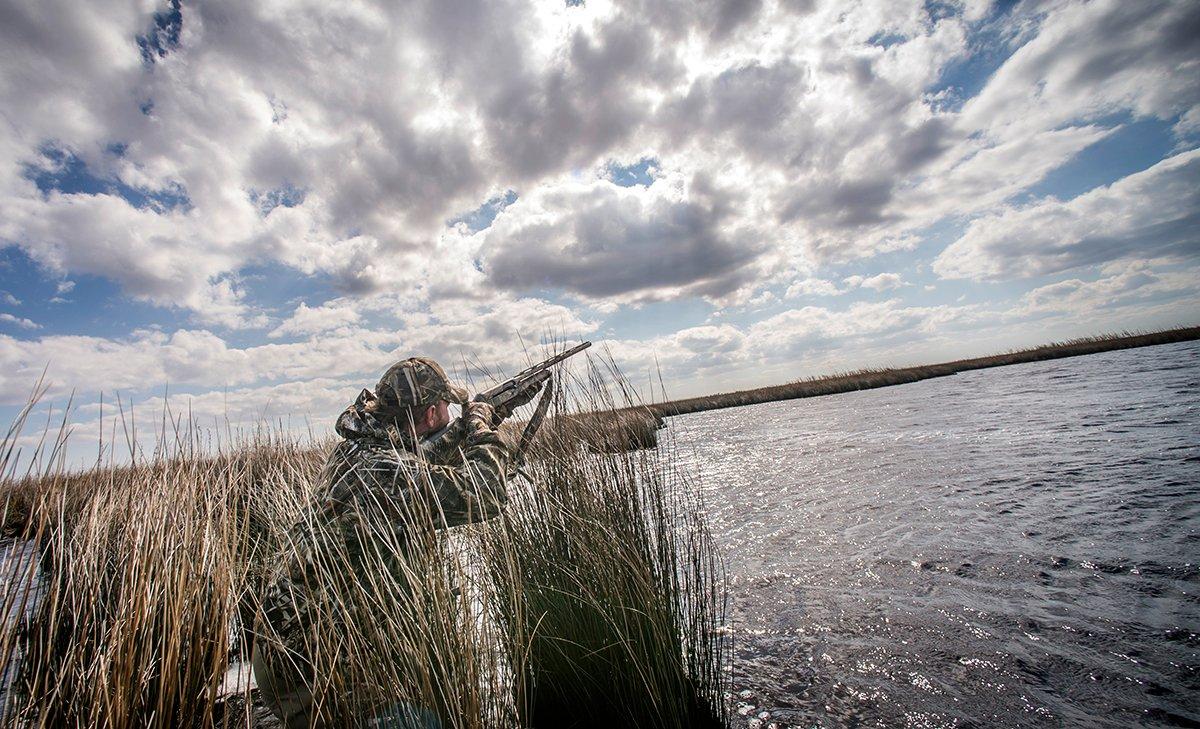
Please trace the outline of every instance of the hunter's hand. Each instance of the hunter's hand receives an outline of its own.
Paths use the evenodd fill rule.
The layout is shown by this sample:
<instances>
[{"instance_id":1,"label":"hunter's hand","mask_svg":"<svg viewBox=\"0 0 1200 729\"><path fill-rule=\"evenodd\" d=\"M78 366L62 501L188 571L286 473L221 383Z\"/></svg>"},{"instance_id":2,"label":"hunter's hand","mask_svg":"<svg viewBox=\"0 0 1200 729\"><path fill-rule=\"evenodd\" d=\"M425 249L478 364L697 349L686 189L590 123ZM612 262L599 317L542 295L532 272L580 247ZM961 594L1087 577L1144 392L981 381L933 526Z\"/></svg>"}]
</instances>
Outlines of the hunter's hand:
<instances>
[{"instance_id":1,"label":"hunter's hand","mask_svg":"<svg viewBox=\"0 0 1200 729\"><path fill-rule=\"evenodd\" d=\"M518 392L509 403L509 408L510 412L521 406L531 402L542 389L544 385L544 380L529 384Z\"/></svg>"},{"instance_id":2,"label":"hunter's hand","mask_svg":"<svg viewBox=\"0 0 1200 729\"><path fill-rule=\"evenodd\" d=\"M496 407L494 424L498 424L512 415L516 408L526 404L533 400L537 393L541 391L545 382L537 382L526 386L514 394L513 397L504 404Z\"/></svg>"},{"instance_id":3,"label":"hunter's hand","mask_svg":"<svg viewBox=\"0 0 1200 729\"><path fill-rule=\"evenodd\" d=\"M482 430L492 430L496 421L496 411L490 404L478 401L472 401L463 405L463 418L468 434Z\"/></svg>"}]
</instances>

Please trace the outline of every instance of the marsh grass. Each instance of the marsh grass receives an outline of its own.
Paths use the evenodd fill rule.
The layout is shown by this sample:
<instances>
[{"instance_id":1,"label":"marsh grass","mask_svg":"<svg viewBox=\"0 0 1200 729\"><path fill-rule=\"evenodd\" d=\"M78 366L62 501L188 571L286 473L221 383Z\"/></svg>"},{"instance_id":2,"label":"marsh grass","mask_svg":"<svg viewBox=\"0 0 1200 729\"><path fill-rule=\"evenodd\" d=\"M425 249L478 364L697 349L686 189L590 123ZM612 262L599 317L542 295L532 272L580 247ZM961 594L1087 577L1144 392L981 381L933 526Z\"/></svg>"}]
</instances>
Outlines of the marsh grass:
<instances>
[{"instance_id":1,"label":"marsh grass","mask_svg":"<svg viewBox=\"0 0 1200 729\"><path fill-rule=\"evenodd\" d=\"M659 449L594 447L628 441L631 423L619 420L582 448L575 434L581 419L562 416L571 412L612 411L629 403L629 391L604 387L602 373L594 369L555 403L560 414L526 467L528 489L484 536L491 540L484 552L495 593L507 598L492 603L497 622L509 638L510 662L519 668L514 677L518 716L524 726L635 727L723 727L728 720L723 699L727 647L720 630L726 608L723 575L704 520L697 488L671 466L671 443L660 444Z\"/></svg>"},{"instance_id":2,"label":"marsh grass","mask_svg":"<svg viewBox=\"0 0 1200 729\"><path fill-rule=\"evenodd\" d=\"M43 474L6 479L6 503L21 502L21 523L6 509L7 532L32 545L17 562L10 562L5 587L6 621L0 655L11 682L5 687L5 723L23 726L174 726L210 723L218 685L232 652L244 642L238 614L239 601L261 578L263 557L273 552L273 529L290 518L320 462L311 451L286 442L261 438L228 453L167 455L129 466L102 466L80 473L69 473L57 457L46 460ZM53 436L51 450L61 453L66 429ZM12 475L13 460L8 460L4 472Z\"/></svg>"},{"instance_id":3,"label":"marsh grass","mask_svg":"<svg viewBox=\"0 0 1200 729\"><path fill-rule=\"evenodd\" d=\"M314 702L320 719L332 725L354 725L381 708L404 702L431 710L449 727L597 726L724 726L724 583L694 485L672 469L669 447L611 454L580 438L580 411L635 407L627 388L609 388L595 364L555 396L555 411L531 451L502 518L448 532L435 529L436 515L420 508L387 519L365 519L359 527L371 536L366 554L323 551L312 585L317 616L304 647L312 658ZM28 423L29 407L0 444L4 533L11 541L3 573L4 626L0 638L0 664L4 665L3 724L9 726L244 726L253 724L255 696L245 687L240 704L221 700L220 687L228 666L276 638L262 617L264 591L282 564L322 535L311 504L331 442L300 441L262 430L218 444L176 419L148 458L131 446L132 463L71 472L62 459L69 426L46 427L42 443L20 460L15 444ZM603 418L589 425L588 435L610 445L630 440L625 423Z\"/></svg>"}]
</instances>

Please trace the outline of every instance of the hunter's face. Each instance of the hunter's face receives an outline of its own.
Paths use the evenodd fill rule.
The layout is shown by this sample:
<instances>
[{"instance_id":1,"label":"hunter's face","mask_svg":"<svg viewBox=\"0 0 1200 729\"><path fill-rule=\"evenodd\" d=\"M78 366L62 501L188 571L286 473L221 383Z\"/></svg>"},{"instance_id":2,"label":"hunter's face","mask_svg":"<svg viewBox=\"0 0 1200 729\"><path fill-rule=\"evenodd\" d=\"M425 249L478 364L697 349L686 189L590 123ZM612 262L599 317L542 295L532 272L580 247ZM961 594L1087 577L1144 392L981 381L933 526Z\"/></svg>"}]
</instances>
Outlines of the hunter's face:
<instances>
[{"instance_id":1,"label":"hunter's face","mask_svg":"<svg viewBox=\"0 0 1200 729\"><path fill-rule=\"evenodd\" d=\"M447 401L442 400L437 403L435 414L434 421L431 425L431 431L437 431L444 427L450 423L450 415Z\"/></svg>"}]
</instances>

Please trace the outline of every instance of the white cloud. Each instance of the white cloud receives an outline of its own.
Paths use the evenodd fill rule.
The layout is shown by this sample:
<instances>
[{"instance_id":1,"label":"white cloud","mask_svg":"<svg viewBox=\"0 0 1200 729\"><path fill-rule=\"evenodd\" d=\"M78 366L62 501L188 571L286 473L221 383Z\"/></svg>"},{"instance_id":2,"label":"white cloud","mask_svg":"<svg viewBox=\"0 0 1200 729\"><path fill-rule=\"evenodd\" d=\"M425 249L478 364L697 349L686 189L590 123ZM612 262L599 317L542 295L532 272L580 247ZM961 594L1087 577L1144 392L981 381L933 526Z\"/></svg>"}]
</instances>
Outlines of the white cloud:
<instances>
[{"instance_id":1,"label":"white cloud","mask_svg":"<svg viewBox=\"0 0 1200 729\"><path fill-rule=\"evenodd\" d=\"M564 182L552 188L538 190L507 207L482 236L480 248L485 276L496 287L513 290L559 289L588 298L649 300L687 295L721 297L756 279L757 260L765 248L741 225L734 196L700 175L687 179L666 175L652 186L620 187L600 178L586 183Z\"/></svg>"},{"instance_id":2,"label":"white cloud","mask_svg":"<svg viewBox=\"0 0 1200 729\"><path fill-rule=\"evenodd\" d=\"M784 295L784 299L792 299L804 296L835 296L840 295L845 292L838 287L835 282L813 277L806 277L790 284Z\"/></svg>"},{"instance_id":3,"label":"white cloud","mask_svg":"<svg viewBox=\"0 0 1200 729\"><path fill-rule=\"evenodd\" d=\"M301 302L291 316L270 332L269 337L274 338L299 334L314 334L355 324L361 319L360 313L347 304L335 305L328 304L316 307L309 307Z\"/></svg>"},{"instance_id":4,"label":"white cloud","mask_svg":"<svg viewBox=\"0 0 1200 729\"><path fill-rule=\"evenodd\" d=\"M365 383L352 379L315 378L301 381L183 395L149 397L136 403L137 412L161 413L165 407L175 414L186 413L191 415L194 423L200 427L223 429L225 423L252 431L269 424L274 428L281 422L295 432L303 434L310 430L318 436L331 434L334 419L356 396ZM92 414L96 410L90 407L84 414ZM118 416L110 410L109 418ZM79 434L86 439L87 431Z\"/></svg>"},{"instance_id":5,"label":"white cloud","mask_svg":"<svg viewBox=\"0 0 1200 729\"><path fill-rule=\"evenodd\" d=\"M998 323L1002 314L975 306L907 306L895 299L876 302L858 302L842 308L807 306L787 310L748 325L708 324L645 340L616 339L603 342L602 347L611 352L633 384L646 381L647 375L656 387L661 373L670 397L683 397L791 381L806 375L829 374L852 367L901 365L934 360L920 354L934 347L961 346L966 336L978 329L980 322ZM853 352L853 364L847 365L847 352Z\"/></svg>"},{"instance_id":6,"label":"white cloud","mask_svg":"<svg viewBox=\"0 0 1200 729\"><path fill-rule=\"evenodd\" d=\"M21 402L42 371L47 368L53 396L61 395L76 387L87 394L114 389L136 392L155 392L166 386L219 389L336 376L360 375L370 381L395 359L418 354L429 355L453 368L463 363L492 370L514 371L524 366L520 337L532 347L543 339L576 339L595 330L595 324L581 319L565 307L538 300L526 299L468 306L448 301L434 307L428 314L412 314L393 328L369 328L346 325L314 334L303 341L235 347L209 330L178 330L170 334L152 330L135 331L129 338L114 340L90 336L48 335L32 341L0 335L0 402ZM313 321L298 320L319 329L322 312L317 311Z\"/></svg>"},{"instance_id":7,"label":"white cloud","mask_svg":"<svg viewBox=\"0 0 1200 729\"><path fill-rule=\"evenodd\" d=\"M549 279L595 297L720 295L771 274L771 265L729 274L734 249L751 258L806 256L823 261L914 247L916 231L941 217L986 210L1025 188L1104 133L1076 122L1123 109L1162 116L1185 111L1197 88L1184 68L1191 54L1178 32L1192 12L1185 5L1056 4L1034 15L1017 13L1029 40L961 113L938 111L926 92L947 66L971 53L970 30L986 15L979 1L935 22L921 2L806 5L635 2L556 9L513 3L418 3L401 10L365 0L331 5L260 6L217 2L185 6L179 42L146 65L135 39L152 28L151 8L112 3L80 9L52 2L11 10L0 90L14 132L0 150L0 189L8 214L1 234L56 273L104 275L146 302L194 310L201 324L265 326L238 285L237 272L250 263L276 262L304 275L323 273L353 296L413 287L430 268L427 253L444 236L443 221L505 189L519 189L524 205L572 190L562 175L611 160L650 156L688 186L675 193L674 208L622 199L620 213L626 233L665 231L664 215L693 216L679 224L721 228L668 236L673 244L689 238L696 248L671 248L633 274L583 277L560 266ZM47 165L40 153L48 143L70 152L108 185L108 192L41 195L25 176L26 165ZM145 194L184 193L191 207L133 206L114 192L118 183ZM601 203L598 188L575 217L558 211L555 250L564 251L566 228L586 229ZM537 287L535 277L502 268L499 281L519 295ZM451 246L437 263L459 271L472 264L467 249ZM1110 64L1097 49L1115 47L1128 63ZM671 257L691 249L697 270ZM885 47L870 41L882 35L898 39ZM702 171L711 185L693 184Z\"/></svg>"},{"instance_id":8,"label":"white cloud","mask_svg":"<svg viewBox=\"0 0 1200 729\"><path fill-rule=\"evenodd\" d=\"M1181 138L1180 145L1184 144L1184 138L1193 137L1200 133L1200 105L1194 106L1181 116L1179 120L1173 127L1173 131L1177 137Z\"/></svg>"},{"instance_id":9,"label":"white cloud","mask_svg":"<svg viewBox=\"0 0 1200 729\"><path fill-rule=\"evenodd\" d=\"M994 144L981 139L967 140L957 147L954 154L930 168L928 176L920 184L904 190L897 195L896 208L908 211L913 223L940 219L945 216L969 217L993 209L1044 179L1048 173L1066 163L1082 150L1104 139L1113 131L1094 126L1081 126L1042 131L1023 137Z\"/></svg>"},{"instance_id":10,"label":"white cloud","mask_svg":"<svg viewBox=\"0 0 1200 729\"><path fill-rule=\"evenodd\" d=\"M687 185L666 201L602 200L595 185L576 215L559 209L544 266L560 263L547 279L591 297L655 298L726 294L772 273L771 265L730 273L735 262L802 255L822 262L914 247L916 231L941 217L985 211L1024 189L1105 133L1079 123L1121 110L1166 118L1195 104L1194 54L1179 31L1194 13L1186 4L1060 3L1014 14L1028 40L960 113L940 111L926 92L948 65L974 52L969 36L988 4L974 1L935 21L921 2L800 5L635 2L556 9L513 3L418 3L403 10L366 0L324 6L285 4L277 8L218 2L184 6L179 43L145 64L135 39L152 28L151 8L112 3L81 10L52 2L13 10L0 89L14 133L0 151L0 188L8 211L2 235L55 272L103 275L146 302L194 310L202 324L265 326L247 304L236 274L249 263L276 262L304 275L322 273L354 296L413 287L430 268L427 253L444 236L443 221L504 189L519 189L523 206L572 194L563 174L645 154ZM69 151L112 188L118 183L146 194L183 192L191 208L135 207L110 191L41 196L23 173L48 143ZM568 240L595 259L593 245L610 245L641 264L637 275L604 267L587 277L561 261ZM520 296L541 282L512 249L503 251L492 279ZM661 259L635 259L637 233L668 233ZM467 249L452 245L437 263L459 271L472 264ZM588 221L619 207L620 241ZM293 189L292 206L264 207Z\"/></svg>"},{"instance_id":11,"label":"white cloud","mask_svg":"<svg viewBox=\"0 0 1200 729\"><path fill-rule=\"evenodd\" d=\"M974 220L963 235L943 251L934 262L934 271L944 278L1001 279L1049 274L1123 258L1150 258L1171 255L1194 258L1200 251L1200 149L1175 155L1147 169L1065 202L1050 198L1019 208L1012 208Z\"/></svg>"},{"instance_id":12,"label":"white cloud","mask_svg":"<svg viewBox=\"0 0 1200 729\"><path fill-rule=\"evenodd\" d=\"M804 348L822 341L837 340L845 341L867 336L875 337L902 334L933 333L939 326L974 316L976 311L970 307L924 306L906 306L894 299L877 302L857 302L842 310L808 306L780 313L751 325L747 331L765 356L782 357L801 353Z\"/></svg>"},{"instance_id":13,"label":"white cloud","mask_svg":"<svg viewBox=\"0 0 1200 729\"><path fill-rule=\"evenodd\" d=\"M862 288L871 289L877 292L881 292L898 288L904 285L902 277L895 273L884 272L868 277L860 275L853 275L845 278L844 282L850 288Z\"/></svg>"},{"instance_id":14,"label":"white cloud","mask_svg":"<svg viewBox=\"0 0 1200 729\"><path fill-rule=\"evenodd\" d=\"M1068 279L1036 288L1021 296L1020 305L1013 313L1024 316L1056 313L1093 314L1098 310L1172 300L1184 297L1200 302L1200 271L1194 268L1180 271L1158 270L1143 262L1114 264L1106 267L1105 274L1094 280Z\"/></svg>"},{"instance_id":15,"label":"white cloud","mask_svg":"<svg viewBox=\"0 0 1200 729\"><path fill-rule=\"evenodd\" d=\"M19 340L0 335L0 360L4 374L0 378L0 397L10 403L22 400L44 369L48 370L53 395L60 395L74 388L89 393L110 389L128 390L155 389L168 385L205 384L210 386L235 385L252 381L256 376L250 354L244 350L230 350L224 341L209 332L181 330L171 335L150 331L138 332L126 340L110 340L98 337L51 335L33 341Z\"/></svg>"},{"instance_id":16,"label":"white cloud","mask_svg":"<svg viewBox=\"0 0 1200 729\"><path fill-rule=\"evenodd\" d=\"M121 283L130 295L164 306L180 306L200 313L202 320L232 326L263 323L263 318L246 311L234 282L221 274L232 269L241 254L235 227L226 230L233 235L216 238L205 229L209 224L198 211L165 213L135 208L114 195L66 194L53 193L47 197L23 197L7 200L6 214L0 224L0 238L20 242L28 254L55 274L81 273L99 275ZM61 288L59 293L69 292L70 286Z\"/></svg>"},{"instance_id":17,"label":"white cloud","mask_svg":"<svg viewBox=\"0 0 1200 729\"><path fill-rule=\"evenodd\" d=\"M27 318L18 317L8 313L0 313L0 322L12 324L24 329L32 330L41 328L41 326Z\"/></svg>"},{"instance_id":18,"label":"white cloud","mask_svg":"<svg viewBox=\"0 0 1200 729\"><path fill-rule=\"evenodd\" d=\"M1200 104L1195 28L1200 19L1200 9L1194 3L1159 0L1131 3L1118 0L1103 0L1083 3L1056 3L1050 6L1036 32L990 79L982 91L964 106L963 121L972 127L987 128L990 136L1011 140L1083 120L1093 120L1124 109L1136 115L1169 119Z\"/></svg>"}]
</instances>

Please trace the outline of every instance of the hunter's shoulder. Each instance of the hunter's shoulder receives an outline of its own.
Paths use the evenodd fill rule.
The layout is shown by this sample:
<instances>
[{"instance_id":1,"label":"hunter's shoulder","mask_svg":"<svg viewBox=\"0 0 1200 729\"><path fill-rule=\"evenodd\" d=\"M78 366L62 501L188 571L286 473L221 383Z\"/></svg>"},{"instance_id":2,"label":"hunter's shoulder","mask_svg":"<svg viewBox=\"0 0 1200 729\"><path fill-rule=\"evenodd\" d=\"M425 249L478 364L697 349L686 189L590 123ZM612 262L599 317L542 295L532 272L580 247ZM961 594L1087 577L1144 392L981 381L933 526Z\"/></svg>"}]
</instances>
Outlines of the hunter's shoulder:
<instances>
[{"instance_id":1,"label":"hunter's shoulder","mask_svg":"<svg viewBox=\"0 0 1200 729\"><path fill-rule=\"evenodd\" d=\"M362 483L393 481L396 475L406 473L416 460L415 454L386 440L364 439L347 439L336 444L327 458L323 472L322 479L330 490L338 492Z\"/></svg>"}]
</instances>

